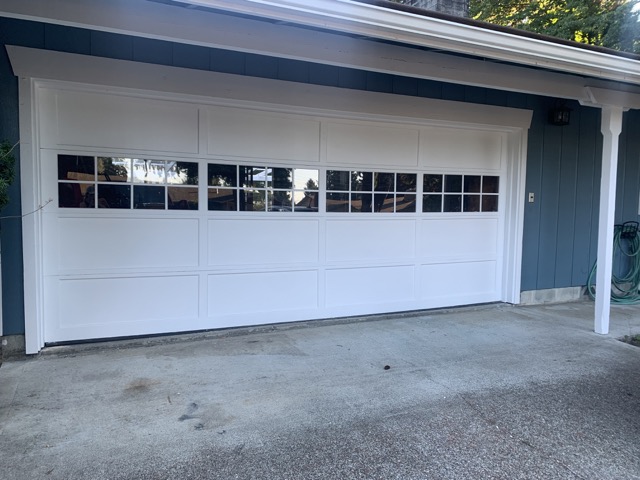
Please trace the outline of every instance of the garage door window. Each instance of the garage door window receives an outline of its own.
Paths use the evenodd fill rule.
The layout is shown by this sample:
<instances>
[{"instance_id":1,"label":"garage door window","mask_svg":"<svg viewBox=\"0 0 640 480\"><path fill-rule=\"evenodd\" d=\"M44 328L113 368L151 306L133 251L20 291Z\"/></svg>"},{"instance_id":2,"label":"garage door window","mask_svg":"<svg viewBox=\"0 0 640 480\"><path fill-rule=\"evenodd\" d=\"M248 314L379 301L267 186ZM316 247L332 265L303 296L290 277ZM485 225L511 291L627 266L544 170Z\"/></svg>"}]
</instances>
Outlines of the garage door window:
<instances>
[{"instance_id":1,"label":"garage door window","mask_svg":"<svg viewBox=\"0 0 640 480\"><path fill-rule=\"evenodd\" d=\"M318 169L293 168L258 166L213 164L208 164L208 209L215 211L288 212L318 212L319 177Z\"/></svg>"},{"instance_id":2,"label":"garage door window","mask_svg":"<svg viewBox=\"0 0 640 480\"><path fill-rule=\"evenodd\" d=\"M186 210L198 210L198 164L194 162L155 160L118 157L102 157L63 155L58 155L58 182L59 208L153 209Z\"/></svg>"},{"instance_id":3,"label":"garage door window","mask_svg":"<svg viewBox=\"0 0 640 480\"><path fill-rule=\"evenodd\" d=\"M423 212L498 212L499 177L494 176L447 174L425 174L423 178Z\"/></svg>"},{"instance_id":4,"label":"garage door window","mask_svg":"<svg viewBox=\"0 0 640 480\"><path fill-rule=\"evenodd\" d=\"M354 212L414 213L416 209L416 191L417 175L412 173L371 172L358 171L327 170L327 183L326 206L328 212Z\"/></svg>"}]
</instances>

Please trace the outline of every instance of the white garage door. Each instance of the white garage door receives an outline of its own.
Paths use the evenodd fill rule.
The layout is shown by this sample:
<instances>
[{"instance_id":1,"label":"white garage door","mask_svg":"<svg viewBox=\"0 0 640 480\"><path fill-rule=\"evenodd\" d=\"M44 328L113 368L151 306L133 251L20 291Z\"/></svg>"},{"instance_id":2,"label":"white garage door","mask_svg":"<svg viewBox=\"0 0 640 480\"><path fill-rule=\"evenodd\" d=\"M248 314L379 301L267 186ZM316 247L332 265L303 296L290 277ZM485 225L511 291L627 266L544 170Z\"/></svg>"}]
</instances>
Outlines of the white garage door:
<instances>
[{"instance_id":1,"label":"white garage door","mask_svg":"<svg viewBox=\"0 0 640 480\"><path fill-rule=\"evenodd\" d=\"M270 110L266 107L146 98L120 93L47 87L39 90L40 170L42 197L54 200L43 212L42 234L45 343L183 331L417 309L503 300L507 134L497 129L357 117L346 112L334 115Z\"/></svg>"}]
</instances>

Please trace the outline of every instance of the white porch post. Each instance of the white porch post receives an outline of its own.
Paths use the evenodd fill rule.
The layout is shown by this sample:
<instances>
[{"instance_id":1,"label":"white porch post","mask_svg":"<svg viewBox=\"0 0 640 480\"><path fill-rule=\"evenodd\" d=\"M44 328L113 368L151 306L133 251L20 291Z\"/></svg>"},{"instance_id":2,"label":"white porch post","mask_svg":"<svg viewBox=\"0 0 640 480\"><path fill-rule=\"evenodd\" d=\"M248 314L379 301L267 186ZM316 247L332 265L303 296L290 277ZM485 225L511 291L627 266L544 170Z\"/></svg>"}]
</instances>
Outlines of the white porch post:
<instances>
[{"instance_id":1,"label":"white porch post","mask_svg":"<svg viewBox=\"0 0 640 480\"><path fill-rule=\"evenodd\" d=\"M608 334L609 330L610 304L610 295L613 255L614 219L616 192L616 182L618 158L618 140L622 127L622 117L624 108L616 106L602 106L601 130L603 137L602 166L600 194L599 228L598 237L595 309L595 332L601 334Z\"/></svg>"}]
</instances>

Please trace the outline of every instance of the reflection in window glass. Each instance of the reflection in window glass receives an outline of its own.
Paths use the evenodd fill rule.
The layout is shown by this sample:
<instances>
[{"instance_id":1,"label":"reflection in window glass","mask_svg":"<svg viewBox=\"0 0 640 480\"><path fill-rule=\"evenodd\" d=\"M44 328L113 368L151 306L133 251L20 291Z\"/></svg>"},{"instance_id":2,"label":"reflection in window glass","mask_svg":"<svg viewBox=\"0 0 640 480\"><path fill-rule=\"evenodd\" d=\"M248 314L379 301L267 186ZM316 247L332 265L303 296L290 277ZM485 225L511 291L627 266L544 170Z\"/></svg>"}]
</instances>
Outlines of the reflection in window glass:
<instances>
[{"instance_id":1,"label":"reflection in window glass","mask_svg":"<svg viewBox=\"0 0 640 480\"><path fill-rule=\"evenodd\" d=\"M430 195L428 194L423 196L423 212L442 212L442 195Z\"/></svg>"},{"instance_id":2,"label":"reflection in window glass","mask_svg":"<svg viewBox=\"0 0 640 480\"><path fill-rule=\"evenodd\" d=\"M482 212L498 212L498 195L482 195Z\"/></svg>"},{"instance_id":3,"label":"reflection in window glass","mask_svg":"<svg viewBox=\"0 0 640 480\"><path fill-rule=\"evenodd\" d=\"M236 196L237 190L225 188L208 188L208 209L216 211L237 211L237 201Z\"/></svg>"},{"instance_id":4,"label":"reflection in window glass","mask_svg":"<svg viewBox=\"0 0 640 480\"><path fill-rule=\"evenodd\" d=\"M111 182L131 182L131 159L115 157L98 157L97 161L98 171L98 181Z\"/></svg>"},{"instance_id":5,"label":"reflection in window glass","mask_svg":"<svg viewBox=\"0 0 640 480\"><path fill-rule=\"evenodd\" d=\"M464 175L464 193L480 193L481 176L477 175Z\"/></svg>"},{"instance_id":6,"label":"reflection in window glass","mask_svg":"<svg viewBox=\"0 0 640 480\"><path fill-rule=\"evenodd\" d=\"M220 187L237 187L237 167L234 165L210 164L208 166L208 185Z\"/></svg>"},{"instance_id":7,"label":"reflection in window glass","mask_svg":"<svg viewBox=\"0 0 640 480\"><path fill-rule=\"evenodd\" d=\"M94 184L90 183L74 183L60 182L58 185L58 193L59 207L66 208L94 208L95 206L94 194L95 188Z\"/></svg>"},{"instance_id":8,"label":"reflection in window glass","mask_svg":"<svg viewBox=\"0 0 640 480\"><path fill-rule=\"evenodd\" d=\"M326 174L327 180L327 190L349 191L349 171L327 170Z\"/></svg>"},{"instance_id":9,"label":"reflection in window glass","mask_svg":"<svg viewBox=\"0 0 640 480\"><path fill-rule=\"evenodd\" d=\"M394 195L385 193L376 193L374 196L374 212L392 213L394 210Z\"/></svg>"},{"instance_id":10,"label":"reflection in window glass","mask_svg":"<svg viewBox=\"0 0 640 480\"><path fill-rule=\"evenodd\" d=\"M165 209L165 188L160 186L134 186L134 208L139 209Z\"/></svg>"},{"instance_id":11,"label":"reflection in window glass","mask_svg":"<svg viewBox=\"0 0 640 480\"><path fill-rule=\"evenodd\" d=\"M398 173L396 183L396 192L415 192L416 190L417 179L417 175L415 174Z\"/></svg>"},{"instance_id":12,"label":"reflection in window glass","mask_svg":"<svg viewBox=\"0 0 640 480\"><path fill-rule=\"evenodd\" d=\"M396 212L408 213L412 213L416 212L416 194L396 194Z\"/></svg>"},{"instance_id":13,"label":"reflection in window glass","mask_svg":"<svg viewBox=\"0 0 640 480\"><path fill-rule=\"evenodd\" d=\"M95 181L95 174L94 157L67 155L58 155L58 180Z\"/></svg>"},{"instance_id":14,"label":"reflection in window glass","mask_svg":"<svg viewBox=\"0 0 640 480\"><path fill-rule=\"evenodd\" d=\"M267 180L267 169L264 167L244 166L240 166L239 170L241 186L247 188L265 188ZM271 180L270 175L269 176L269 180Z\"/></svg>"},{"instance_id":15,"label":"reflection in window glass","mask_svg":"<svg viewBox=\"0 0 640 480\"><path fill-rule=\"evenodd\" d=\"M426 192L442 192L443 188L442 175L425 174L423 178L423 190L426 194Z\"/></svg>"},{"instance_id":16,"label":"reflection in window glass","mask_svg":"<svg viewBox=\"0 0 640 480\"><path fill-rule=\"evenodd\" d=\"M463 202L463 212L480 212L480 195L464 195Z\"/></svg>"},{"instance_id":17,"label":"reflection in window glass","mask_svg":"<svg viewBox=\"0 0 640 480\"><path fill-rule=\"evenodd\" d=\"M444 190L446 192L462 192L462 175L445 175Z\"/></svg>"},{"instance_id":18,"label":"reflection in window glass","mask_svg":"<svg viewBox=\"0 0 640 480\"><path fill-rule=\"evenodd\" d=\"M372 172L353 171L355 172L351 172L351 191L373 191L373 176Z\"/></svg>"},{"instance_id":19,"label":"reflection in window glass","mask_svg":"<svg viewBox=\"0 0 640 480\"><path fill-rule=\"evenodd\" d=\"M131 188L129 185L107 184L98 184L98 208L106 208L131 209Z\"/></svg>"},{"instance_id":20,"label":"reflection in window glass","mask_svg":"<svg viewBox=\"0 0 640 480\"><path fill-rule=\"evenodd\" d=\"M293 188L297 190L319 190L319 171L314 169L300 169L296 168L298 169L294 169L294 184Z\"/></svg>"},{"instance_id":21,"label":"reflection in window glass","mask_svg":"<svg viewBox=\"0 0 640 480\"><path fill-rule=\"evenodd\" d=\"M462 195L444 195L443 202L443 212L461 212Z\"/></svg>"},{"instance_id":22,"label":"reflection in window glass","mask_svg":"<svg viewBox=\"0 0 640 480\"><path fill-rule=\"evenodd\" d=\"M374 173L375 192L394 192L394 173L389 173L383 172L385 173Z\"/></svg>"},{"instance_id":23,"label":"reflection in window glass","mask_svg":"<svg viewBox=\"0 0 640 480\"><path fill-rule=\"evenodd\" d=\"M351 212L358 212L365 213L372 212L372 201L373 195L370 193L352 193L351 196Z\"/></svg>"},{"instance_id":24,"label":"reflection in window glass","mask_svg":"<svg viewBox=\"0 0 640 480\"><path fill-rule=\"evenodd\" d=\"M166 165L164 161L144 159L133 159L132 175L134 183L159 184L165 184L165 169Z\"/></svg>"},{"instance_id":25,"label":"reflection in window glass","mask_svg":"<svg viewBox=\"0 0 640 480\"><path fill-rule=\"evenodd\" d=\"M168 205L168 210L198 210L198 187L167 187Z\"/></svg>"},{"instance_id":26,"label":"reflection in window glass","mask_svg":"<svg viewBox=\"0 0 640 480\"><path fill-rule=\"evenodd\" d=\"M315 191L294 191L294 212L318 212L318 204L319 192Z\"/></svg>"},{"instance_id":27,"label":"reflection in window glass","mask_svg":"<svg viewBox=\"0 0 640 480\"><path fill-rule=\"evenodd\" d=\"M483 176L483 184L482 193L499 193L499 177L495 176Z\"/></svg>"},{"instance_id":28,"label":"reflection in window glass","mask_svg":"<svg viewBox=\"0 0 640 480\"><path fill-rule=\"evenodd\" d=\"M268 168L267 171L267 176L269 183L269 187L276 189L288 189L292 188L293 184L293 169L289 168Z\"/></svg>"},{"instance_id":29,"label":"reflection in window glass","mask_svg":"<svg viewBox=\"0 0 640 480\"><path fill-rule=\"evenodd\" d=\"M198 185L198 179L199 175L198 168L198 163L194 162L181 162L168 162L166 171L167 181L168 184L177 185Z\"/></svg>"},{"instance_id":30,"label":"reflection in window glass","mask_svg":"<svg viewBox=\"0 0 640 480\"><path fill-rule=\"evenodd\" d=\"M266 205L265 190L248 190L244 189L240 191L240 211L266 211Z\"/></svg>"},{"instance_id":31,"label":"reflection in window glass","mask_svg":"<svg viewBox=\"0 0 640 480\"><path fill-rule=\"evenodd\" d=\"M349 212L349 193L327 193L326 204L326 208L327 212Z\"/></svg>"},{"instance_id":32,"label":"reflection in window glass","mask_svg":"<svg viewBox=\"0 0 640 480\"><path fill-rule=\"evenodd\" d=\"M267 193L268 211L281 212L288 212L292 211L292 196L290 191L269 191Z\"/></svg>"}]
</instances>

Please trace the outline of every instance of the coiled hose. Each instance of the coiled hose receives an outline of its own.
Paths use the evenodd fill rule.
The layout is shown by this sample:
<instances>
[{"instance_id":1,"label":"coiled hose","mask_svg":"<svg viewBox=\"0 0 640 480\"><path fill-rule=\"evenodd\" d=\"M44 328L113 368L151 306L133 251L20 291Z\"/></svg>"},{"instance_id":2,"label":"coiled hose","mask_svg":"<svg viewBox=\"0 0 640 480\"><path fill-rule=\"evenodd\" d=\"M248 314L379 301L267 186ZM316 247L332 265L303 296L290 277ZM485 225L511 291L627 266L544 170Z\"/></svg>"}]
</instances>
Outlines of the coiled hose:
<instances>
[{"instance_id":1,"label":"coiled hose","mask_svg":"<svg viewBox=\"0 0 640 480\"><path fill-rule=\"evenodd\" d=\"M611 291L611 302L619 304L640 304L640 238L638 234L638 222L627 222L623 224L614 226L614 258L618 258L620 263L619 270L626 266L626 274L619 276L612 272ZM593 266L588 277L587 288L588 295L595 300L595 279L597 267L597 260Z\"/></svg>"}]
</instances>

